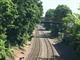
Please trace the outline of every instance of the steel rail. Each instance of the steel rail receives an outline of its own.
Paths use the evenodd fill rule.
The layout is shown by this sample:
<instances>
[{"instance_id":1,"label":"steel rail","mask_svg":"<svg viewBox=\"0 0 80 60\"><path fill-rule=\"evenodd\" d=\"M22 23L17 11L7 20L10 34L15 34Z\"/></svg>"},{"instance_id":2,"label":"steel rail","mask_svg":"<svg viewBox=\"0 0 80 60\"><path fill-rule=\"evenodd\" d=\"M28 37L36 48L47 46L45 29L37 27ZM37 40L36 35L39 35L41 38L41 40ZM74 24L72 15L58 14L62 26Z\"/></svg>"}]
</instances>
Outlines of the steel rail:
<instances>
[{"instance_id":1,"label":"steel rail","mask_svg":"<svg viewBox=\"0 0 80 60\"><path fill-rule=\"evenodd\" d=\"M32 48L30 53L27 58L27 60L38 60L39 56L38 58L40 50L41 45L40 47L40 41L38 37L36 36L38 36L38 32L36 30L36 35Z\"/></svg>"},{"instance_id":2,"label":"steel rail","mask_svg":"<svg viewBox=\"0 0 80 60\"><path fill-rule=\"evenodd\" d=\"M53 47L48 38L44 38L44 41L46 45L47 49L47 59L45 60L54 60L54 52ZM53 56L49 56L51 53L50 52L52 51ZM43 35L47 37L44 32L41 33L45 34ZM41 28L41 27L40 26L40 28ZM51 57L51 58L50 59L50 57Z\"/></svg>"}]
</instances>

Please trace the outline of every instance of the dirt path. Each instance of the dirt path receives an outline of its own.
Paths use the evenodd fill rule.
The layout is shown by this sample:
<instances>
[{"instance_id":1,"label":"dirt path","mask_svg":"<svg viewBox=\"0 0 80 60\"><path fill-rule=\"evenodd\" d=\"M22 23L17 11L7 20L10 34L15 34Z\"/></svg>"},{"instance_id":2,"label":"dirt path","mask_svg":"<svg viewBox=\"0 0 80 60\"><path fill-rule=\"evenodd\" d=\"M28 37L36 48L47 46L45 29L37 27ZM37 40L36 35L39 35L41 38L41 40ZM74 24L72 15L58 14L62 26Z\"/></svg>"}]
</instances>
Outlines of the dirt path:
<instances>
[{"instance_id":1,"label":"dirt path","mask_svg":"<svg viewBox=\"0 0 80 60\"><path fill-rule=\"evenodd\" d=\"M20 49L18 48L13 48L14 50L14 55L16 60L25 59L26 59L27 55L28 56L30 49L31 46L30 45L26 45Z\"/></svg>"}]
</instances>

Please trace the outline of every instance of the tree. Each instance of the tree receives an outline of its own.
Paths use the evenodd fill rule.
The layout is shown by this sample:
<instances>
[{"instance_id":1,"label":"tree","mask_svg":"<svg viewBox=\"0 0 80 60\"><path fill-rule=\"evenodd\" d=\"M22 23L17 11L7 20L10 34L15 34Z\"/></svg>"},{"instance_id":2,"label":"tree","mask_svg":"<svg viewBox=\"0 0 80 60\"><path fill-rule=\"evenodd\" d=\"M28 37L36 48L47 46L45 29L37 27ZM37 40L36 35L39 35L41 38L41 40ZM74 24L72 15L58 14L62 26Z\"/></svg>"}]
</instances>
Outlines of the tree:
<instances>
[{"instance_id":1,"label":"tree","mask_svg":"<svg viewBox=\"0 0 80 60\"><path fill-rule=\"evenodd\" d=\"M54 16L54 9L50 9L46 12L45 17L50 19L50 18Z\"/></svg>"},{"instance_id":2,"label":"tree","mask_svg":"<svg viewBox=\"0 0 80 60\"><path fill-rule=\"evenodd\" d=\"M55 24L53 25L52 34L53 35L58 36L58 32L62 32L64 30L63 25L64 21L63 23L63 18L67 16L67 14L72 14L71 10L70 9L70 8L65 5L58 5L54 12L54 17L53 22L57 24Z\"/></svg>"},{"instance_id":3,"label":"tree","mask_svg":"<svg viewBox=\"0 0 80 60\"><path fill-rule=\"evenodd\" d=\"M19 47L26 43L28 39L29 40L31 38L32 32L34 28L35 25L39 22L43 12L42 3L40 0L0 0L0 36L4 35L3 36L6 38L4 39L0 38L0 52L1 50L0 55L0 60L4 60L6 56L7 55L8 57L7 53L8 55L8 50L11 49L12 46L14 46L18 45Z\"/></svg>"},{"instance_id":4,"label":"tree","mask_svg":"<svg viewBox=\"0 0 80 60\"><path fill-rule=\"evenodd\" d=\"M54 17L54 9L50 9L46 12L45 17L45 21L52 21ZM45 28L49 30L51 29L51 25L48 23L44 23Z\"/></svg>"},{"instance_id":5,"label":"tree","mask_svg":"<svg viewBox=\"0 0 80 60\"><path fill-rule=\"evenodd\" d=\"M28 0L30 1L24 0L12 0L15 8L16 10L16 14L15 18L16 16L15 20L14 20L12 25L8 27L6 31L8 33L6 33L8 37L7 38L8 42L13 45L15 45L18 44L19 46L22 45L30 38L35 25L36 25L37 21L38 23L42 14L42 9L43 11L42 6L42 4L40 0ZM26 38L27 36L27 40ZM13 43L14 41L14 44Z\"/></svg>"},{"instance_id":6,"label":"tree","mask_svg":"<svg viewBox=\"0 0 80 60\"><path fill-rule=\"evenodd\" d=\"M68 14L67 17L66 17L62 20L64 20L64 26L67 28L65 30L63 40L65 44L66 42L68 46L69 45L73 47L76 53L77 58L75 58L79 60L80 58L79 59L80 53L79 54L80 50L80 21L79 17L80 15L76 14L78 15L72 14ZM67 33L67 34L66 35L66 33Z\"/></svg>"}]
</instances>

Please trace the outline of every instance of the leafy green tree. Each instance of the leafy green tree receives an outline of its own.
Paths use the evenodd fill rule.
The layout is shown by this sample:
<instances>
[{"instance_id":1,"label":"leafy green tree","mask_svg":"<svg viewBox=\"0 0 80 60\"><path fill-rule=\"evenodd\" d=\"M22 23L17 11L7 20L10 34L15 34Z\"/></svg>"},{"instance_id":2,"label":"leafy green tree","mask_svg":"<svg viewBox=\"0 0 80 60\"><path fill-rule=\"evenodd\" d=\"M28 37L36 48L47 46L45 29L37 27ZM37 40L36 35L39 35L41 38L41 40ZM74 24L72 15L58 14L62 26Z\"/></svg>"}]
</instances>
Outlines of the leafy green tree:
<instances>
[{"instance_id":1,"label":"leafy green tree","mask_svg":"<svg viewBox=\"0 0 80 60\"><path fill-rule=\"evenodd\" d=\"M54 12L54 17L53 22L56 24L53 25L52 34L52 35L57 36L58 36L58 32L62 32L64 30L63 25L64 21L63 23L63 18L67 16L67 14L72 14L71 10L70 9L70 8L65 5L58 5Z\"/></svg>"},{"instance_id":2,"label":"leafy green tree","mask_svg":"<svg viewBox=\"0 0 80 60\"><path fill-rule=\"evenodd\" d=\"M54 9L49 9L46 13L45 18L49 18L49 19L54 16Z\"/></svg>"},{"instance_id":3,"label":"leafy green tree","mask_svg":"<svg viewBox=\"0 0 80 60\"><path fill-rule=\"evenodd\" d=\"M0 35L0 60L8 60L8 56L12 56L13 57L13 55L12 55L12 49L10 47L7 46L7 41L6 38L8 36L4 35L4 34ZM13 58L14 59L14 58Z\"/></svg>"},{"instance_id":4,"label":"leafy green tree","mask_svg":"<svg viewBox=\"0 0 80 60\"><path fill-rule=\"evenodd\" d=\"M9 25L13 23L14 20L15 10L13 2L10 0L0 0L0 23L1 29L3 28L3 31L1 30L3 32L5 30L6 30Z\"/></svg>"},{"instance_id":5,"label":"leafy green tree","mask_svg":"<svg viewBox=\"0 0 80 60\"><path fill-rule=\"evenodd\" d=\"M14 40L14 45L19 44L17 45L22 45L27 41L25 40L24 39L27 37L28 40L30 38L35 25L36 25L37 21L38 23L42 14L42 12L43 8L42 10L42 5L41 1L37 0L28 0L30 1L24 0L13 0L13 2L15 5L16 11L17 13L15 17L16 17L14 22L13 22L12 26L8 27L7 31L7 35L8 37L7 38L11 44L12 41L12 44ZM12 34L13 33L15 34ZM26 37L25 36L26 34Z\"/></svg>"},{"instance_id":6,"label":"leafy green tree","mask_svg":"<svg viewBox=\"0 0 80 60\"><path fill-rule=\"evenodd\" d=\"M45 21L52 21L54 17L54 9L50 9L46 12L45 17ZM52 29L51 28L51 25L48 23L44 23L45 28L48 30Z\"/></svg>"},{"instance_id":7,"label":"leafy green tree","mask_svg":"<svg viewBox=\"0 0 80 60\"><path fill-rule=\"evenodd\" d=\"M0 60L2 59L3 60L7 59L6 58L7 55L8 57L8 52L10 51L8 51L11 47L11 46L15 45L13 46L19 45L17 46L22 46L25 42L26 44L26 41L30 39L32 34L32 32L34 28L35 25L39 22L43 12L42 3L40 0L28 0L30 1L26 0L0 0L0 35L2 36L3 35L7 37L4 39L0 38Z\"/></svg>"},{"instance_id":8,"label":"leafy green tree","mask_svg":"<svg viewBox=\"0 0 80 60\"><path fill-rule=\"evenodd\" d=\"M80 58L79 59L80 53L79 54L80 48L80 20L78 16L78 15L73 14L72 16L72 14L68 14L67 17L66 17L62 20L64 20L64 25L66 28L64 34L64 36L63 41L69 45L73 47L76 53L77 58L75 59L79 60Z\"/></svg>"}]
</instances>

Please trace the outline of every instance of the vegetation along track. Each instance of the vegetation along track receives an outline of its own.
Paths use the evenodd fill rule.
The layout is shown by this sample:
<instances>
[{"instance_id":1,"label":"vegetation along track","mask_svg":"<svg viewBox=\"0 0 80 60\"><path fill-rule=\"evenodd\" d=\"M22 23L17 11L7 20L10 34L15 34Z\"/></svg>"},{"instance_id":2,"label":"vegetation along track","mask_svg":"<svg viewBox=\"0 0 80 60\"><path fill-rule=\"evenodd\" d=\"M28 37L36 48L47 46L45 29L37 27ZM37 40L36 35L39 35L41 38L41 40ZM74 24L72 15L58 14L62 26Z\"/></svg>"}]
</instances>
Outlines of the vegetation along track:
<instances>
[{"instance_id":1,"label":"vegetation along track","mask_svg":"<svg viewBox=\"0 0 80 60\"><path fill-rule=\"evenodd\" d=\"M38 58L40 50L40 41L38 37L37 39L38 33L36 30L36 36L31 50L30 54L28 56L27 60L38 60Z\"/></svg>"}]
</instances>

